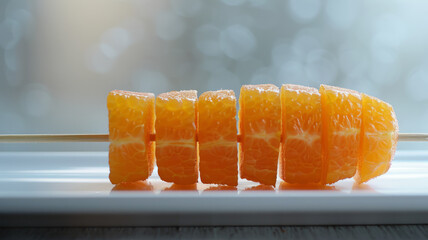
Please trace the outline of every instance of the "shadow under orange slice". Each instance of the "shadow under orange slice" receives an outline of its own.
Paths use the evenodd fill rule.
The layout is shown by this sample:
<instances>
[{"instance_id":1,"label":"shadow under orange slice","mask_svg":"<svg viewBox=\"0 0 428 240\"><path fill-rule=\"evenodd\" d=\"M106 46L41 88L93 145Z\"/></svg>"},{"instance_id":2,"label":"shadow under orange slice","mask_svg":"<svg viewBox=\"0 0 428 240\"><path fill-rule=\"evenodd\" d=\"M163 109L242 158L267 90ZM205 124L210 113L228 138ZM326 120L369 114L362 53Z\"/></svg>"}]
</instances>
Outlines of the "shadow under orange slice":
<instances>
[{"instance_id":1,"label":"shadow under orange slice","mask_svg":"<svg viewBox=\"0 0 428 240\"><path fill-rule=\"evenodd\" d=\"M275 191L275 189L272 185L268 185L260 184L259 185L247 188L246 188L242 191Z\"/></svg>"},{"instance_id":2,"label":"shadow under orange slice","mask_svg":"<svg viewBox=\"0 0 428 240\"><path fill-rule=\"evenodd\" d=\"M115 191L153 191L154 189L152 185L148 182L144 181L137 181L135 182L127 182L116 184L112 190L112 192Z\"/></svg>"},{"instance_id":3,"label":"shadow under orange slice","mask_svg":"<svg viewBox=\"0 0 428 240\"><path fill-rule=\"evenodd\" d=\"M182 185L173 183L170 187L169 187L163 190L162 191L162 192L171 191L197 191L197 184L192 184Z\"/></svg>"},{"instance_id":4,"label":"shadow under orange slice","mask_svg":"<svg viewBox=\"0 0 428 240\"><path fill-rule=\"evenodd\" d=\"M366 184L358 184L358 182L355 182L352 187L352 191L358 191L371 192L376 193L377 191L373 189L370 185Z\"/></svg>"},{"instance_id":5,"label":"shadow under orange slice","mask_svg":"<svg viewBox=\"0 0 428 240\"><path fill-rule=\"evenodd\" d=\"M280 184L278 189L281 190L324 190L337 191L337 189L333 186L324 185L316 184L293 184L287 183L282 181Z\"/></svg>"},{"instance_id":6,"label":"shadow under orange slice","mask_svg":"<svg viewBox=\"0 0 428 240\"><path fill-rule=\"evenodd\" d=\"M207 192L222 191L237 191L237 187L235 186L228 186L220 185L218 186L213 186L208 188L203 191L203 192Z\"/></svg>"}]
</instances>

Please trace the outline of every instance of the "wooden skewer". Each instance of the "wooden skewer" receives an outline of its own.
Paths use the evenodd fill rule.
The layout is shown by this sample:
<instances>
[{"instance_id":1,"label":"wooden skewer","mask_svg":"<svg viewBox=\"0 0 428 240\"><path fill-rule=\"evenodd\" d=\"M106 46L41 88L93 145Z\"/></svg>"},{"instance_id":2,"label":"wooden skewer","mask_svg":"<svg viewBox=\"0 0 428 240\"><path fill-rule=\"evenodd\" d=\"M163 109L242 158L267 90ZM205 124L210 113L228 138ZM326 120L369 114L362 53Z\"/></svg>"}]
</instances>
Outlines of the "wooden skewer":
<instances>
[{"instance_id":1,"label":"wooden skewer","mask_svg":"<svg viewBox=\"0 0 428 240\"><path fill-rule=\"evenodd\" d=\"M398 141L428 141L428 134L426 133L399 133L398 136Z\"/></svg>"},{"instance_id":2,"label":"wooden skewer","mask_svg":"<svg viewBox=\"0 0 428 240\"><path fill-rule=\"evenodd\" d=\"M38 143L47 142L109 142L109 134L4 134L0 136L0 143L25 143L40 142ZM428 133L399 133L398 141L428 141ZM150 138L151 142L156 140L156 135L151 133ZM237 141L240 142L241 140L241 136L237 134Z\"/></svg>"},{"instance_id":3,"label":"wooden skewer","mask_svg":"<svg viewBox=\"0 0 428 240\"><path fill-rule=\"evenodd\" d=\"M37 142L41 143L52 142L109 142L109 134L5 134L0 136L0 143L26 143Z\"/></svg>"}]
</instances>

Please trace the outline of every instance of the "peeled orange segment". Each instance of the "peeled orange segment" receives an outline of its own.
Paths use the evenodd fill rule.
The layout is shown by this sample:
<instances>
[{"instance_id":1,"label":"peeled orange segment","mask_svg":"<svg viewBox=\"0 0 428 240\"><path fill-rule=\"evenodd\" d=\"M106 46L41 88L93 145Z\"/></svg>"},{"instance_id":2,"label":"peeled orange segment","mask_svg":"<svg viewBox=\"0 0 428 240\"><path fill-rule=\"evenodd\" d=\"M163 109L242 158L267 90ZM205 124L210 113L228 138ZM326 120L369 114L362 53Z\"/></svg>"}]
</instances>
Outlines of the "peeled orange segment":
<instances>
[{"instance_id":1,"label":"peeled orange segment","mask_svg":"<svg viewBox=\"0 0 428 240\"><path fill-rule=\"evenodd\" d=\"M355 178L357 183L362 183L381 175L387 172L390 167L391 161L394 157L398 136L398 123L392 106L376 98L363 94L362 93L363 112L362 116L363 120L361 141L360 158L357 171Z\"/></svg>"},{"instance_id":2,"label":"peeled orange segment","mask_svg":"<svg viewBox=\"0 0 428 240\"><path fill-rule=\"evenodd\" d=\"M156 99L156 156L159 176L164 181L179 184L191 184L196 183L198 179L197 148L196 136L197 128L197 92L193 90L187 91L174 91L158 95Z\"/></svg>"},{"instance_id":3,"label":"peeled orange segment","mask_svg":"<svg viewBox=\"0 0 428 240\"><path fill-rule=\"evenodd\" d=\"M323 154L323 175L321 180L323 184L328 184L336 182L343 179L353 177L356 171L359 154L359 147L361 127L362 117L362 103L361 96L358 92L351 90L335 87L325 85L321 85L320 89L322 109L322 118L323 138L322 142Z\"/></svg>"},{"instance_id":4,"label":"peeled orange segment","mask_svg":"<svg viewBox=\"0 0 428 240\"><path fill-rule=\"evenodd\" d=\"M198 106L199 114L199 133L198 137L199 143L199 156L200 160L199 167L200 175L202 183L224 184L236 186L238 182L238 172L237 165L238 161L237 152L237 148L236 109L236 98L234 92L230 90L222 90L218 91L211 91L203 93L199 98Z\"/></svg>"},{"instance_id":5,"label":"peeled orange segment","mask_svg":"<svg viewBox=\"0 0 428 240\"><path fill-rule=\"evenodd\" d=\"M154 102L155 98L152 93L142 93L114 90L109 93L107 99L107 105L109 117L109 134L110 144L109 149L110 181L114 184L125 182L130 182L147 179L152 173L154 165L154 157L155 147L154 143L150 142L150 134L154 132L155 115L154 112Z\"/></svg>"},{"instance_id":6,"label":"peeled orange segment","mask_svg":"<svg viewBox=\"0 0 428 240\"><path fill-rule=\"evenodd\" d=\"M246 85L242 86L240 94L239 127L239 131L241 135L241 141L239 145L239 159L240 177L246 179L268 185L275 185L277 177L278 158L281 129L281 111L280 96L278 87L270 84L263 84L261 85Z\"/></svg>"},{"instance_id":7,"label":"peeled orange segment","mask_svg":"<svg viewBox=\"0 0 428 240\"><path fill-rule=\"evenodd\" d=\"M321 102L321 96L317 89L295 85L287 84L282 86L281 91L282 119L282 137L280 159L280 177L285 181L289 183L300 184L308 184L319 183L321 179L322 169L322 154L321 147L322 125Z\"/></svg>"}]
</instances>

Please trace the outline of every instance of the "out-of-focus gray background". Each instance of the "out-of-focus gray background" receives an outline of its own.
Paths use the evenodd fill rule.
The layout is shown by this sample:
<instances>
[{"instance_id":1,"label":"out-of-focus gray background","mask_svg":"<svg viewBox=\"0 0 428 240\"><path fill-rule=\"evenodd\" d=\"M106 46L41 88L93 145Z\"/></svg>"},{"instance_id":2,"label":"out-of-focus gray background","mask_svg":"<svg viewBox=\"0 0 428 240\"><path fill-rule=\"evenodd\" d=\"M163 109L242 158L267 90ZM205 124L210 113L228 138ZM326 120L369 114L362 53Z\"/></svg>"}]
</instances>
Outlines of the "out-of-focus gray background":
<instances>
[{"instance_id":1,"label":"out-of-focus gray background","mask_svg":"<svg viewBox=\"0 0 428 240\"><path fill-rule=\"evenodd\" d=\"M219 89L233 89L238 96L241 84L274 83L293 83L317 87L322 83L350 88L376 96L392 104L395 108L402 132L428 132L428 1L354 0L292 0L288 1L254 0L230 0L214 1L192 0L37 0L8 0L0 2L0 133L106 133L107 129L106 95L110 90L117 89L159 93L172 90L195 89L200 92ZM107 144L0 144L0 150L106 150ZM413 148L427 148L426 144L400 144L400 149Z\"/></svg>"}]
</instances>

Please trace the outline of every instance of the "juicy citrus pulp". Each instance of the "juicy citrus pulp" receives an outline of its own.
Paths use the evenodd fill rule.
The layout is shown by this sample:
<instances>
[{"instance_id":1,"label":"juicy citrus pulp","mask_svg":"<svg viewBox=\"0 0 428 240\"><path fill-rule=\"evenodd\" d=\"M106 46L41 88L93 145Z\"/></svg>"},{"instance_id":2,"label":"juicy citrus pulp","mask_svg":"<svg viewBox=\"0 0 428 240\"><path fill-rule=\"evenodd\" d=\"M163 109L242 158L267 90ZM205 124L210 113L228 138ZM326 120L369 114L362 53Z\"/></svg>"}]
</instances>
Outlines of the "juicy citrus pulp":
<instances>
[{"instance_id":1,"label":"juicy citrus pulp","mask_svg":"<svg viewBox=\"0 0 428 240\"><path fill-rule=\"evenodd\" d=\"M358 92L346 89L324 85L320 86L322 112L322 119L323 137L322 141L323 153L323 175L320 183L327 184L336 182L343 179L352 177L355 175L359 154L359 147L361 127L362 105L361 97Z\"/></svg>"},{"instance_id":2,"label":"juicy citrus pulp","mask_svg":"<svg viewBox=\"0 0 428 240\"><path fill-rule=\"evenodd\" d=\"M199 132L198 136L199 144L199 156L200 160L199 167L201 180L203 183L224 184L236 186L238 182L237 155L236 104L236 98L234 92L230 90L222 90L218 91L211 91L203 93L199 98L198 106L199 114L198 118L199 122Z\"/></svg>"},{"instance_id":3,"label":"juicy citrus pulp","mask_svg":"<svg viewBox=\"0 0 428 240\"><path fill-rule=\"evenodd\" d=\"M150 93L139 93L115 90L109 93L107 99L107 106L109 114L109 134L110 142L109 151L110 181L114 184L125 182L130 182L147 179L152 173L154 165L154 143L150 141L149 135L154 132L154 123L155 119L154 108L154 95Z\"/></svg>"},{"instance_id":4,"label":"juicy citrus pulp","mask_svg":"<svg viewBox=\"0 0 428 240\"><path fill-rule=\"evenodd\" d=\"M376 98L350 90L331 86L321 85L320 90L291 84L283 85L280 92L276 86L269 84L242 86L240 94L239 126L240 140L238 152L236 134L236 99L232 90L225 90L205 92L200 97L198 102L197 94L194 90L164 93L155 98L152 93L139 93L115 90L109 93L107 100L109 115L110 146L109 150L110 180L113 184L147 179L153 171L155 147L159 174L162 180L183 185L196 183L198 179L198 166L199 164L202 182L236 186L238 180L237 161L242 178L268 185L275 185L277 176L278 154L280 159L279 175L284 181L294 184L328 184L354 176L358 184L364 182L387 172L395 152L398 135L398 125L393 108L388 104ZM150 141L150 135L155 133L155 117L154 108L156 108L156 143ZM196 137L197 131L199 135L199 146ZM281 132L283 137L280 144Z\"/></svg>"},{"instance_id":5,"label":"juicy citrus pulp","mask_svg":"<svg viewBox=\"0 0 428 240\"><path fill-rule=\"evenodd\" d=\"M392 106L374 97L362 94L363 112L363 123L360 150L360 158L357 171L355 178L358 183L362 183L381 175L387 172L390 166L392 158L394 157L398 136L398 123Z\"/></svg>"},{"instance_id":6,"label":"juicy citrus pulp","mask_svg":"<svg viewBox=\"0 0 428 240\"><path fill-rule=\"evenodd\" d=\"M281 110L279 88L271 84L263 84L261 85L246 85L242 86L240 94L239 127L239 131L241 135L241 141L239 145L239 159L240 177L246 179L268 185L275 185L277 177L277 170L279 149L281 130Z\"/></svg>"},{"instance_id":7,"label":"juicy citrus pulp","mask_svg":"<svg viewBox=\"0 0 428 240\"><path fill-rule=\"evenodd\" d=\"M321 96L317 89L295 85L287 84L282 86L281 90L282 124L282 137L280 155L280 166L279 170L280 176L285 182L300 184L319 183L321 178L322 168L322 156L321 147L322 129Z\"/></svg>"},{"instance_id":8,"label":"juicy citrus pulp","mask_svg":"<svg viewBox=\"0 0 428 240\"><path fill-rule=\"evenodd\" d=\"M157 96L156 101L156 155L159 177L166 182L172 182L178 184L192 184L197 182L198 178L198 160L196 136L197 128L197 92L193 90L187 91L175 91L161 94Z\"/></svg>"}]
</instances>

